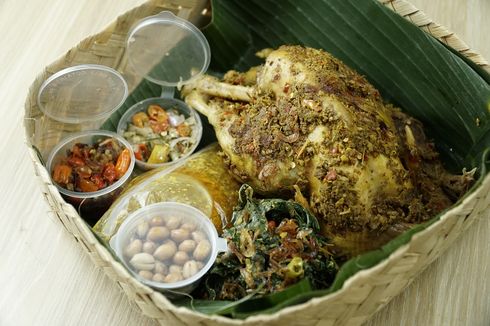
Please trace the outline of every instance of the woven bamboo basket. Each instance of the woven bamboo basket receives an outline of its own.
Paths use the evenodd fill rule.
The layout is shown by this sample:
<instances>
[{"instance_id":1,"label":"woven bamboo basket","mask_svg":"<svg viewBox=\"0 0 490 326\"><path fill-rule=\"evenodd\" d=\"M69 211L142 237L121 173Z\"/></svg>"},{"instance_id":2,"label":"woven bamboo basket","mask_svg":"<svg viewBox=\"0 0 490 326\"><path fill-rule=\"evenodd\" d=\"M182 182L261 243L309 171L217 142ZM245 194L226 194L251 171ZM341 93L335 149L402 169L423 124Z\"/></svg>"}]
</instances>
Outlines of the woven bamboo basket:
<instances>
[{"instance_id":1,"label":"woven bamboo basket","mask_svg":"<svg viewBox=\"0 0 490 326\"><path fill-rule=\"evenodd\" d=\"M341 289L329 295L311 300L305 303L286 308L277 313L250 317L244 320L236 320L224 317L203 315L184 308L175 307L166 297L137 281L109 252L97 239L73 206L66 203L50 180L50 176L43 164L43 158L54 145L68 133L98 126L63 124L50 119L39 110L36 99L40 85L52 74L70 66L87 63L103 64L124 72L131 90L139 81L127 68L125 58L125 39L130 26L141 18L167 10L198 25L203 18L201 12L209 4L204 0L151 0L121 16L103 31L84 40L43 71L32 84L25 106L25 124L27 140L36 173L42 185L43 195L66 230L74 236L90 256L95 264L100 267L114 280L118 282L130 299L135 302L144 314L166 325L252 325L258 323L262 325L280 325L294 321L294 325L358 325L362 323L403 290L414 278L446 249L478 218L489 217L490 195L490 175L486 176L481 185L458 205L444 214L441 219L426 229L414 235L410 242L394 251L388 259L369 269L361 271L346 281ZM484 59L446 29L432 21L408 2L399 0L379 0L386 6L422 29L460 52L489 72L490 68Z\"/></svg>"}]
</instances>

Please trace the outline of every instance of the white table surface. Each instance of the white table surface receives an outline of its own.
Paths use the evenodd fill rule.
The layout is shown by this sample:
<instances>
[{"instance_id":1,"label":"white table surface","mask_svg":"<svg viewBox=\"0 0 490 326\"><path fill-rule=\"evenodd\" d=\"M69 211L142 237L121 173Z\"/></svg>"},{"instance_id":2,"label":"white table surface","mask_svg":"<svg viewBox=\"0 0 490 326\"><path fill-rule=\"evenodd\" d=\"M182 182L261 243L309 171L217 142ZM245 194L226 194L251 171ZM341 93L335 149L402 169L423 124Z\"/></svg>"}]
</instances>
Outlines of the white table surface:
<instances>
[{"instance_id":1,"label":"white table surface","mask_svg":"<svg viewBox=\"0 0 490 326\"><path fill-rule=\"evenodd\" d=\"M66 232L43 200L24 141L23 108L28 88L39 72L85 37L100 30L125 11L143 2L143 0L43 0L0 0L0 29L3 34L0 43L0 136L0 148L3 161L0 172L0 326L40 325L156 325L155 321L142 315L134 304L130 303L118 286L93 264L71 235ZM486 218L476 222L452 247L420 275L408 288L374 316L366 325L476 325L490 325L490 219ZM411 0L415 5L424 10L436 21L448 27L474 48L490 59L490 0Z\"/></svg>"}]
</instances>

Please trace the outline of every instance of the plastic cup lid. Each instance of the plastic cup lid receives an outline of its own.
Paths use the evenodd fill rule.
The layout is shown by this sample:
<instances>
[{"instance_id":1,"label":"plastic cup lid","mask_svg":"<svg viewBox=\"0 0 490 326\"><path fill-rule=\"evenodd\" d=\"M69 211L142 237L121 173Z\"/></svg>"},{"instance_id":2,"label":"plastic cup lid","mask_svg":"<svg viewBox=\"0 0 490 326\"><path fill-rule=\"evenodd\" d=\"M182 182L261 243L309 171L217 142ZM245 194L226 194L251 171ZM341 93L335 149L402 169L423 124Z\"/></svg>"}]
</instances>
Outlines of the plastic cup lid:
<instances>
[{"instance_id":1,"label":"plastic cup lid","mask_svg":"<svg viewBox=\"0 0 490 326\"><path fill-rule=\"evenodd\" d=\"M113 112L123 104L128 94L128 87L126 82L119 72L106 66L91 64L85 64L67 68L56 73L47 79L41 86L38 95L38 104L42 112L51 118L66 123L77 123L98 120Z\"/></svg>"},{"instance_id":2,"label":"plastic cup lid","mask_svg":"<svg viewBox=\"0 0 490 326\"><path fill-rule=\"evenodd\" d=\"M127 40L127 50L128 62L137 73L150 81L163 86L179 86L189 82L206 71L210 61L210 50L208 42L199 29L189 22L176 16L170 12L165 11L153 16L148 17L142 20L129 32Z\"/></svg>"}]
</instances>

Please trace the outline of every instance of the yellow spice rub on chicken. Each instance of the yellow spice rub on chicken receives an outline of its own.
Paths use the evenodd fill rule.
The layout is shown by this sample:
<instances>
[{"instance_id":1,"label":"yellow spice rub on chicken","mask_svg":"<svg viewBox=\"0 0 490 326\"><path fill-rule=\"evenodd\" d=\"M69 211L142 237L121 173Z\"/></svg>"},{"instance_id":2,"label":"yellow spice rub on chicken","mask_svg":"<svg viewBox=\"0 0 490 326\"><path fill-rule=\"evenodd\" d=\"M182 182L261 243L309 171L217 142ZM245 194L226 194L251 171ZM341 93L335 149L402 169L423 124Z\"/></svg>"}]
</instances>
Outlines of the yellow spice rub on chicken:
<instances>
[{"instance_id":1,"label":"yellow spice rub on chicken","mask_svg":"<svg viewBox=\"0 0 490 326\"><path fill-rule=\"evenodd\" d=\"M437 154L427 141L418 122L383 102L379 92L362 76L325 51L297 46L282 46L276 50L261 51L266 58L264 64L243 73L229 71L222 81L207 75L184 88L185 99L188 104L207 116L214 128L231 170L238 180L249 183L257 192L270 196L289 195L298 190L297 198L302 198L316 216L323 221L324 229L336 235L354 233L370 238L402 223L420 222L429 218L450 205L462 192L471 181L471 175L456 177L447 174L437 160Z\"/></svg>"}]
</instances>

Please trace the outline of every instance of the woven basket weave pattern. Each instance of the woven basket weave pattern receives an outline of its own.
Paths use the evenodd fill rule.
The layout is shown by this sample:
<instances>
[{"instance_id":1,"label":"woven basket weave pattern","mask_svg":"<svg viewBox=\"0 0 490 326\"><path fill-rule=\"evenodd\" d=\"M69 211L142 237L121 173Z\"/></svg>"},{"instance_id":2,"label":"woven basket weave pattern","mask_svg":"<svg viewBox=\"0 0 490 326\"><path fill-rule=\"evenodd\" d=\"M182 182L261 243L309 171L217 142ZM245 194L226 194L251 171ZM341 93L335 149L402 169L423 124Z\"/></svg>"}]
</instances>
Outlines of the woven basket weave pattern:
<instances>
[{"instance_id":1,"label":"woven basket weave pattern","mask_svg":"<svg viewBox=\"0 0 490 326\"><path fill-rule=\"evenodd\" d=\"M25 122L27 141L44 197L62 224L80 243L96 265L104 269L108 276L118 282L130 299L135 302L144 314L157 319L160 323L168 325L251 325L259 322L263 325L282 325L293 320L295 325L360 325L408 285L416 275L441 254L475 219L488 216L490 197L490 176L487 176L479 188L459 205L445 214L440 220L425 230L416 234L409 243L399 248L387 259L373 268L362 271L346 281L342 289L327 296L313 299L306 303L286 308L275 314L254 316L244 320L234 320L223 317L198 314L186 309L173 306L163 295L140 283L132 277L124 267L115 260L104 246L98 242L87 224L82 220L73 206L66 204L53 184L42 162L48 151L67 133L95 127L59 123L44 116L38 107L36 99L39 88L43 81L55 72L70 66L87 63L103 64L127 73L123 76L128 80L131 89L140 81L128 71L124 54L126 35L133 23L142 18L167 9L195 23L202 19L201 12L207 5L205 0L154 1L149 2L126 13L102 32L86 39L44 70L31 86L25 107ZM489 71L488 63L453 34L435 23L406 1L379 1L383 4L466 56Z\"/></svg>"}]
</instances>

